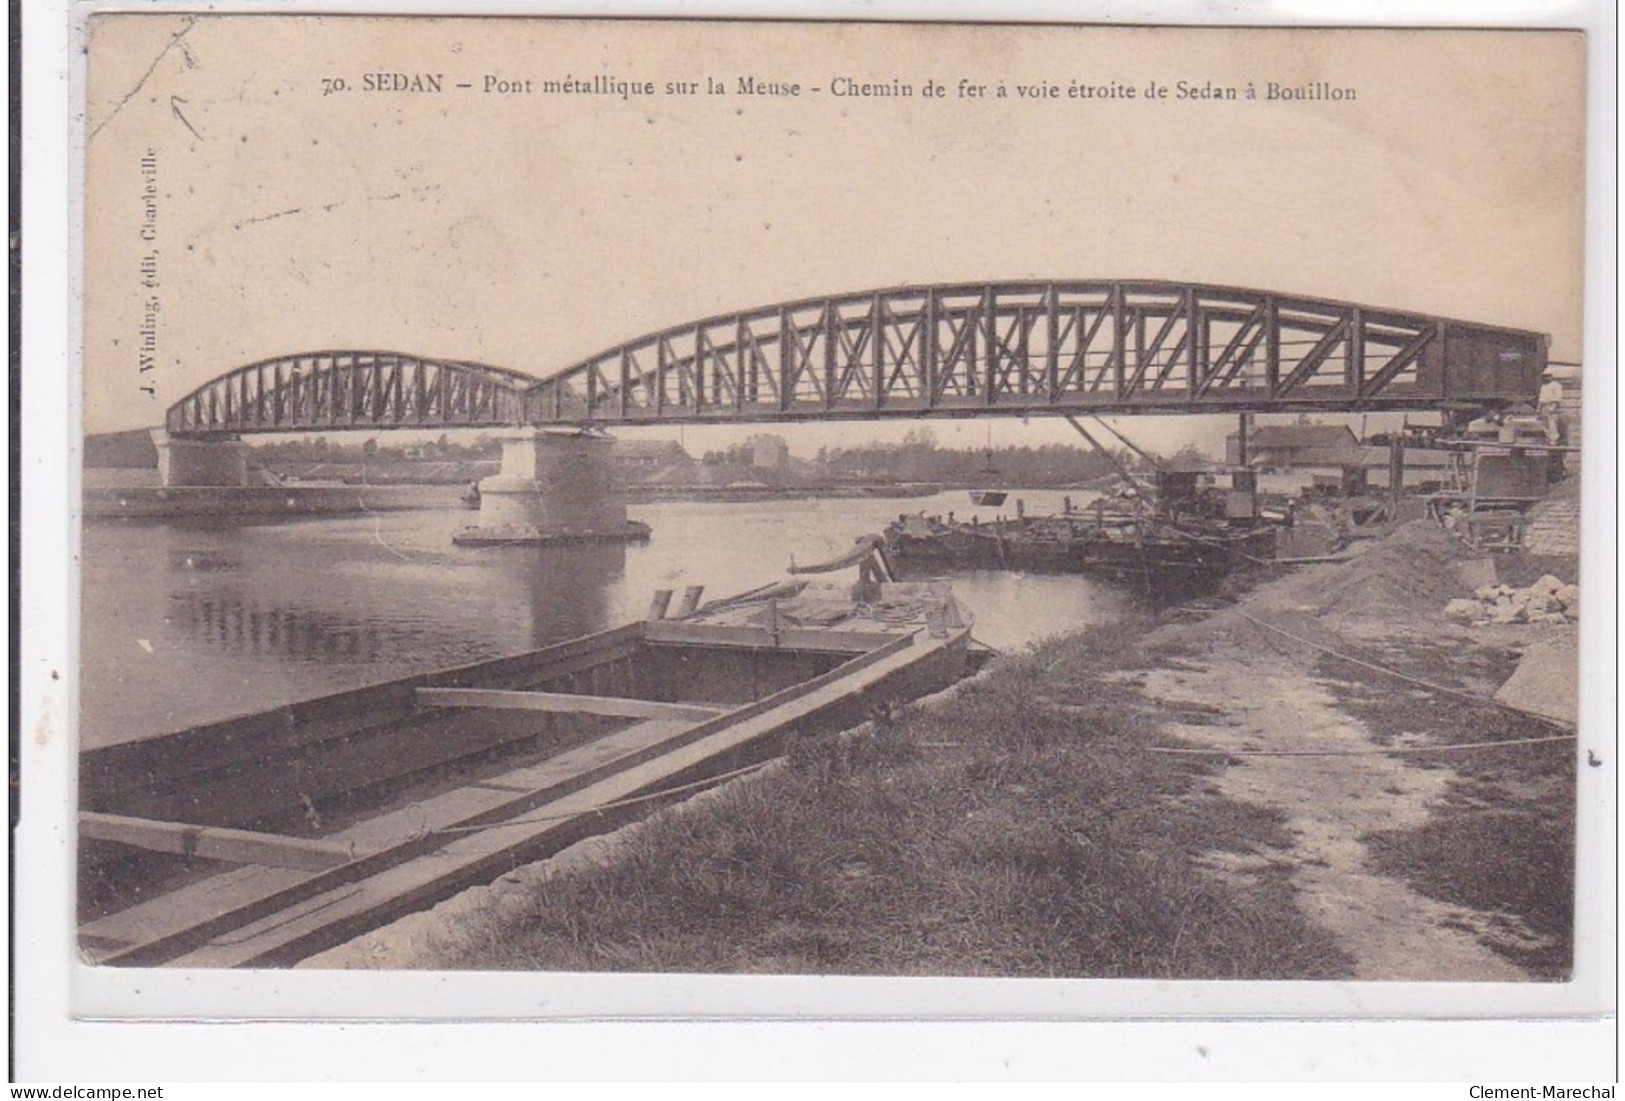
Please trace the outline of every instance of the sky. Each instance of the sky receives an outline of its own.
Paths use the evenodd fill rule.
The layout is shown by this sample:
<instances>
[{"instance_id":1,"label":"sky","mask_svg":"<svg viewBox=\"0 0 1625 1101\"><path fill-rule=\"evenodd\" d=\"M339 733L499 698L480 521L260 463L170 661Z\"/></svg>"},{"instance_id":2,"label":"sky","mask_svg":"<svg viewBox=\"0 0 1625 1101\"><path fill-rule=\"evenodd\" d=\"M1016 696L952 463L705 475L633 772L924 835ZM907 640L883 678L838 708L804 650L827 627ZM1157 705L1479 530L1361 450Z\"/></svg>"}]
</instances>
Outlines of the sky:
<instances>
[{"instance_id":1,"label":"sky","mask_svg":"<svg viewBox=\"0 0 1625 1101\"><path fill-rule=\"evenodd\" d=\"M545 376L610 345L677 322L796 298L908 283L1015 278L1151 278L1271 288L1549 333L1554 360L1580 359L1583 40L1573 33L1353 32L485 20L102 16L93 27L88 64L83 367L87 432L157 425L170 402L237 365L301 350L371 348L477 360ZM1073 441L1063 421L932 424L942 445L972 447ZM1167 451L1190 439L1213 449L1234 426L1229 418L1158 418L1122 424L1137 441ZM795 452L901 435L911 426L853 423L782 429ZM942 98L834 97L835 79L944 87ZM543 80L651 81L657 95L543 94ZM369 74L441 74L443 93L365 92ZM1354 90L1345 100L1267 100L1268 84ZM690 451L724 446L752 429L684 429ZM1255 88L1263 100L1179 98L1179 81L1191 88ZM803 86L799 96L738 95L744 77ZM667 81L710 79L730 94L664 95ZM1136 98L1070 98L1071 84L1136 90ZM1055 98L1023 98L1016 86L1054 85ZM488 79L533 89L528 93L485 92Z\"/></svg>"}]
</instances>

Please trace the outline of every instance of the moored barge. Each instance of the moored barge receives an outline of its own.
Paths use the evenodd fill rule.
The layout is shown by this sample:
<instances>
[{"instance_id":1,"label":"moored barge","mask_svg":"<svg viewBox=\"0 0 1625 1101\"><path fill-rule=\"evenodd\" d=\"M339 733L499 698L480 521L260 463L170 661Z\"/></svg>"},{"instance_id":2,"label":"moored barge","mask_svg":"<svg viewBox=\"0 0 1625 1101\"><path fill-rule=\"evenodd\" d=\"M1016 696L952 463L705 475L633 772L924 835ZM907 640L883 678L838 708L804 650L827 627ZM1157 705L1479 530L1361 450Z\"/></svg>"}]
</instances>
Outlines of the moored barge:
<instances>
[{"instance_id":1,"label":"moored barge","mask_svg":"<svg viewBox=\"0 0 1625 1101\"><path fill-rule=\"evenodd\" d=\"M1274 558L1277 527L1261 516L1251 486L1221 490L1203 485L1195 472L1159 473L1155 492L1145 496L1136 489L1116 498L1102 498L1083 508L1068 507L1059 515L1029 516L1018 505L1017 516L964 521L923 515L899 516L880 536L888 567L898 576L915 576L959 569L997 569L1026 572L1092 574L1154 591L1183 590L1214 583L1239 563Z\"/></svg>"},{"instance_id":2,"label":"moored barge","mask_svg":"<svg viewBox=\"0 0 1625 1101\"><path fill-rule=\"evenodd\" d=\"M957 569L994 569L1040 573L1075 573L1099 576L1144 588L1187 587L1215 581L1234 567L1238 560L1267 559L1273 552L1274 532L1253 531L1242 534L1221 531L1201 532L1192 529L1123 519L1096 524L1090 518L1062 516L1030 517L986 524L947 524L917 516L891 524L884 533L886 558L894 571L905 577Z\"/></svg>"}]
</instances>

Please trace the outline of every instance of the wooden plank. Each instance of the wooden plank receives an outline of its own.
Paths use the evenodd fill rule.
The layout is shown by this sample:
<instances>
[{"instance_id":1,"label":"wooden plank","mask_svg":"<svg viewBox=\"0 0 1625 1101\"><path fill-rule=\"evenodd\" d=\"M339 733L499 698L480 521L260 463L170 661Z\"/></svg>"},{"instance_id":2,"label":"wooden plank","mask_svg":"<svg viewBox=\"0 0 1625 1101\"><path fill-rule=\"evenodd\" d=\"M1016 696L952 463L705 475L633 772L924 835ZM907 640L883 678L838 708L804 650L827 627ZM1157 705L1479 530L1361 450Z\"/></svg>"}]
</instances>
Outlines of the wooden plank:
<instances>
[{"instance_id":1,"label":"wooden plank","mask_svg":"<svg viewBox=\"0 0 1625 1101\"><path fill-rule=\"evenodd\" d=\"M189 855L228 862L320 872L349 862L354 857L348 845L242 830L204 826L92 812L79 813L80 835L85 838L117 843L148 850Z\"/></svg>"},{"instance_id":2,"label":"wooden plank","mask_svg":"<svg viewBox=\"0 0 1625 1101\"><path fill-rule=\"evenodd\" d=\"M418 703L423 706L484 708L595 715L642 719L668 719L702 721L724 712L720 708L618 697L532 691L422 687L416 693Z\"/></svg>"},{"instance_id":3,"label":"wooden plank","mask_svg":"<svg viewBox=\"0 0 1625 1101\"><path fill-rule=\"evenodd\" d=\"M651 643L710 645L776 650L781 649L860 654L874 650L906 635L883 631L843 631L789 627L781 628L777 633L761 627L716 625L667 620L645 623L645 640Z\"/></svg>"},{"instance_id":4,"label":"wooden plank","mask_svg":"<svg viewBox=\"0 0 1625 1101\"><path fill-rule=\"evenodd\" d=\"M149 899L80 926L80 935L93 941L137 945L171 935L177 930L200 924L243 905L246 897L273 897L277 892L291 889L311 878L309 873L288 869L278 869L249 865L230 869L179 889Z\"/></svg>"}]
</instances>

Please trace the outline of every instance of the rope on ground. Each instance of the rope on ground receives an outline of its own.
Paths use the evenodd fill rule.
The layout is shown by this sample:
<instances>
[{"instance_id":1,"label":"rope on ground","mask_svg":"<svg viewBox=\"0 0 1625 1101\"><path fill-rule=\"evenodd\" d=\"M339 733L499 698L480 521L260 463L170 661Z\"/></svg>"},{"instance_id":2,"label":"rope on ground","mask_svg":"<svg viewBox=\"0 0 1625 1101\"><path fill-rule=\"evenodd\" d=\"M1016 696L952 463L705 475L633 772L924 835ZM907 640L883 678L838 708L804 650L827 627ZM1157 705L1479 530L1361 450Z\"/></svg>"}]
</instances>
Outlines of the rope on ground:
<instances>
[{"instance_id":1,"label":"rope on ground","mask_svg":"<svg viewBox=\"0 0 1625 1101\"><path fill-rule=\"evenodd\" d=\"M1149 752L1184 755L1232 757L1334 757L1415 753L1437 753L1576 740L1577 733L1541 737L1434 746L1397 746L1382 748L1366 748L1354 750L1234 750L1153 746L1145 747Z\"/></svg>"},{"instance_id":2,"label":"rope on ground","mask_svg":"<svg viewBox=\"0 0 1625 1101\"><path fill-rule=\"evenodd\" d=\"M1574 731L1574 724L1513 708L1496 700L1465 691L1423 680L1382 665L1344 653L1263 621L1238 609L1238 615L1260 628L1271 631L1339 659L1416 685L1436 693L1452 696L1477 704L1513 713L1559 730Z\"/></svg>"},{"instance_id":3,"label":"rope on ground","mask_svg":"<svg viewBox=\"0 0 1625 1101\"><path fill-rule=\"evenodd\" d=\"M698 788L717 785L734 778L763 769L773 762L768 760L688 783L645 794L599 804L573 811L546 815L526 816L499 822L475 825L446 827L425 831L425 836L473 833L525 825L567 820L573 818L668 797Z\"/></svg>"}]
</instances>

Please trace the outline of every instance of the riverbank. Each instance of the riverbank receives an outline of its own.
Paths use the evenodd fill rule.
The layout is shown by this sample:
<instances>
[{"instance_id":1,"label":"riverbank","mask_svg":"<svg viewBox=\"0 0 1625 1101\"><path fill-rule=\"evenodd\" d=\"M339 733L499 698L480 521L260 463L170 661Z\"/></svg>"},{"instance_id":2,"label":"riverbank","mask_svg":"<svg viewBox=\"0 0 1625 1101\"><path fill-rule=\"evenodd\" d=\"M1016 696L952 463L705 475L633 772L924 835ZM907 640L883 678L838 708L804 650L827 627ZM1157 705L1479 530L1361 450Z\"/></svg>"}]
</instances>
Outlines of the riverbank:
<instances>
[{"instance_id":1,"label":"riverbank","mask_svg":"<svg viewBox=\"0 0 1625 1101\"><path fill-rule=\"evenodd\" d=\"M1562 653L1573 623L1465 625L1445 618L1444 605L1495 579L1527 585L1519 571L1561 572L1565 563L1479 559L1424 521L1357 546L1353 558L1262 582L1229 605L1132 621L1010 655L943 697L904 708L848 735L803 744L783 763L608 839L589 843L307 962L315 966L1194 978L1557 979L1570 970L1575 743L1547 722L1489 702L1529 650Z\"/></svg>"},{"instance_id":2,"label":"riverbank","mask_svg":"<svg viewBox=\"0 0 1625 1101\"><path fill-rule=\"evenodd\" d=\"M446 487L427 485L315 485L299 483L273 486L168 487L140 486L85 489L82 512L87 520L157 521L198 519L260 524L285 519L455 507L459 503L455 492Z\"/></svg>"},{"instance_id":3,"label":"riverbank","mask_svg":"<svg viewBox=\"0 0 1625 1101\"><path fill-rule=\"evenodd\" d=\"M91 519L144 520L241 517L247 521L466 506L465 492L479 479L411 481L397 477L364 480L358 475L347 481L289 481L278 484L237 487L165 487L147 484L89 485L83 495L84 516ZM730 504L798 500L901 500L930 497L943 492L936 484L787 486L650 486L634 484L627 489L627 502L632 505L670 502Z\"/></svg>"}]
</instances>

